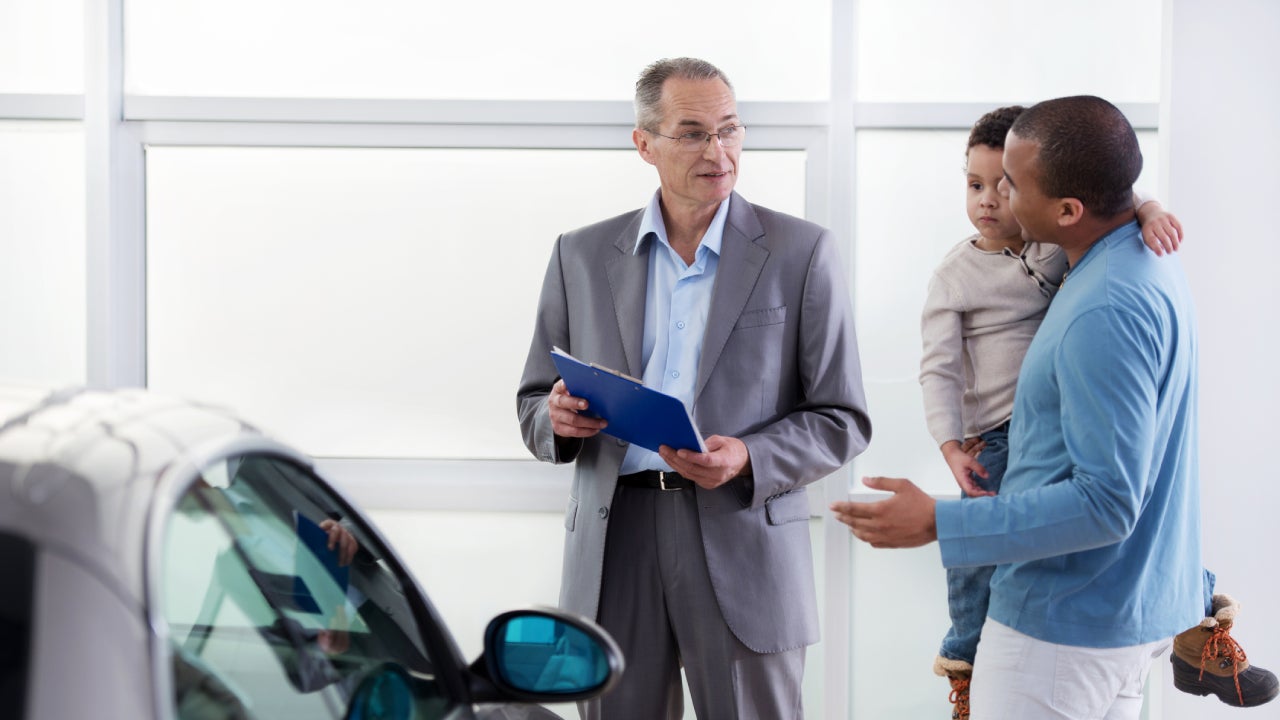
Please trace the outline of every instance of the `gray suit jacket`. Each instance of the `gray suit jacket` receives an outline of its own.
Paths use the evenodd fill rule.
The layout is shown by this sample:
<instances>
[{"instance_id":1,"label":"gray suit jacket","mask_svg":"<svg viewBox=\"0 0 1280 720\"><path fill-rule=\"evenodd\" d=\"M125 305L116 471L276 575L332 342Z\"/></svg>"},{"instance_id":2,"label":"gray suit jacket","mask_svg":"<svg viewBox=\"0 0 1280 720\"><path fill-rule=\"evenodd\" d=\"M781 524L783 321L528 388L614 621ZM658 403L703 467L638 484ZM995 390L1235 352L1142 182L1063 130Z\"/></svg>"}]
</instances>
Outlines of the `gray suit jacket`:
<instances>
[{"instance_id":1,"label":"gray suit jacket","mask_svg":"<svg viewBox=\"0 0 1280 720\"><path fill-rule=\"evenodd\" d=\"M701 433L739 437L749 448L753 478L737 478L710 492L696 487L703 542L717 601L728 626L746 646L758 652L779 652L815 643L819 637L805 486L840 468L866 447L870 434L851 308L839 256L827 231L812 223L750 204L735 193L731 199L699 367L693 415ZM642 343L649 251L633 254L643 211L635 211L565 234L557 240L544 280L532 342L517 395L518 414L525 443L538 459L554 463L577 462L567 511L561 606L592 618L597 616L608 514L626 444L602 433L585 441L554 438L545 401L558 375L547 351L555 344L581 359L643 376Z\"/></svg>"}]
</instances>

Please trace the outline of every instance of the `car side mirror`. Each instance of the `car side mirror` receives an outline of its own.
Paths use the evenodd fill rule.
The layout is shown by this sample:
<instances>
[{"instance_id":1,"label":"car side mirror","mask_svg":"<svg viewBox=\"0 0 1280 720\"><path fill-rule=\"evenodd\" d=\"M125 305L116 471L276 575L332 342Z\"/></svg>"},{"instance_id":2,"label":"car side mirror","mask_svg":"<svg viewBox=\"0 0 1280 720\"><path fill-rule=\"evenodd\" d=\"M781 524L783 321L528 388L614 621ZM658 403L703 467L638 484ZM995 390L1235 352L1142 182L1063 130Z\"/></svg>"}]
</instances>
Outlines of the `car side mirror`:
<instances>
[{"instance_id":1,"label":"car side mirror","mask_svg":"<svg viewBox=\"0 0 1280 720\"><path fill-rule=\"evenodd\" d=\"M605 630L586 618L553 608L536 608L503 613L492 620L486 630L483 655L472 664L473 676L487 680L493 685L488 689L482 684L473 687L473 699L479 702L510 700L530 702L569 702L595 697L609 691L620 678L625 666L621 651Z\"/></svg>"},{"instance_id":2,"label":"car side mirror","mask_svg":"<svg viewBox=\"0 0 1280 720\"><path fill-rule=\"evenodd\" d=\"M415 715L415 699L412 679L404 669L393 663L386 663L367 673L360 682L350 699L344 720L411 720Z\"/></svg>"}]
</instances>

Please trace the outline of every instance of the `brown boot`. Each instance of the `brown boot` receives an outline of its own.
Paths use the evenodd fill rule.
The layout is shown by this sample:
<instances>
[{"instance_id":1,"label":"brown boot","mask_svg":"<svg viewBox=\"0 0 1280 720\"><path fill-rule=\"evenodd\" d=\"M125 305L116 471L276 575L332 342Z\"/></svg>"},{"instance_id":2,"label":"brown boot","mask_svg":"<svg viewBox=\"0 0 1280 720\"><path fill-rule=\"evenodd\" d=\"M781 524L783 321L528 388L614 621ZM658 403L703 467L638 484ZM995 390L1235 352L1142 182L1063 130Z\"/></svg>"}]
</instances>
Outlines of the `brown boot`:
<instances>
[{"instance_id":1,"label":"brown boot","mask_svg":"<svg viewBox=\"0 0 1280 720\"><path fill-rule=\"evenodd\" d=\"M952 720L969 720L970 715L969 700L969 691L973 667L970 663L960 660L953 660L939 656L935 659L934 668L935 674L949 679L952 688L949 699L953 706Z\"/></svg>"},{"instance_id":2,"label":"brown boot","mask_svg":"<svg viewBox=\"0 0 1280 720\"><path fill-rule=\"evenodd\" d=\"M1171 658L1174 671L1174 686L1181 691L1200 696L1214 694L1224 703L1244 707L1251 707L1269 702L1280 694L1280 684L1274 674L1262 668L1250 664L1243 649L1230 633L1240 606L1232 597L1222 594L1215 594L1212 599L1213 616L1204 618L1200 624L1175 636Z\"/></svg>"}]
</instances>

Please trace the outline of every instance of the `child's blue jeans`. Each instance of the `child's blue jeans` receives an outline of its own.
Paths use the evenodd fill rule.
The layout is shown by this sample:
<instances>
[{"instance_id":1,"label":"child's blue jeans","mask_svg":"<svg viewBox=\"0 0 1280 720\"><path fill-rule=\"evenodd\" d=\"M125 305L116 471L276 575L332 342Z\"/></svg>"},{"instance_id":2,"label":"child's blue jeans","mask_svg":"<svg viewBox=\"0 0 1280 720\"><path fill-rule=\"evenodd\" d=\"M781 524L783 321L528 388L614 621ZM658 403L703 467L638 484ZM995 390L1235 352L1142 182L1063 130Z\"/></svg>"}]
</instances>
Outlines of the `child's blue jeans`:
<instances>
[{"instance_id":1,"label":"child's blue jeans","mask_svg":"<svg viewBox=\"0 0 1280 720\"><path fill-rule=\"evenodd\" d=\"M990 594L990 582L995 566L983 566L947 569L948 606L952 624L942 642L940 655L945 658L973 663L982 627L986 619ZM985 445L976 459L987 469L987 479L971 475L975 483L983 489L998 493L1008 462L1008 423L1000 427L984 433L980 436Z\"/></svg>"}]
</instances>

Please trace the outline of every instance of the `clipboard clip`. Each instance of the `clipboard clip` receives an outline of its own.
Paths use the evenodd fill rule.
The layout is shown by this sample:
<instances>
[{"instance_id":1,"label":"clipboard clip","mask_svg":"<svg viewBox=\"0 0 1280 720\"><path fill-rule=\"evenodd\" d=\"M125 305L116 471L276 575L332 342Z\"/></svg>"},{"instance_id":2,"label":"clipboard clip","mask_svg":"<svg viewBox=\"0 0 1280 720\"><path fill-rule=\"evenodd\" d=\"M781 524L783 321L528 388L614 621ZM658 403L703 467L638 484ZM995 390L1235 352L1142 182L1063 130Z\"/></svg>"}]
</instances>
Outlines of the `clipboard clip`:
<instances>
[{"instance_id":1,"label":"clipboard clip","mask_svg":"<svg viewBox=\"0 0 1280 720\"><path fill-rule=\"evenodd\" d=\"M611 374L635 383L639 385L643 385L643 381L621 372L595 363L588 363L588 366L594 369Z\"/></svg>"}]
</instances>

